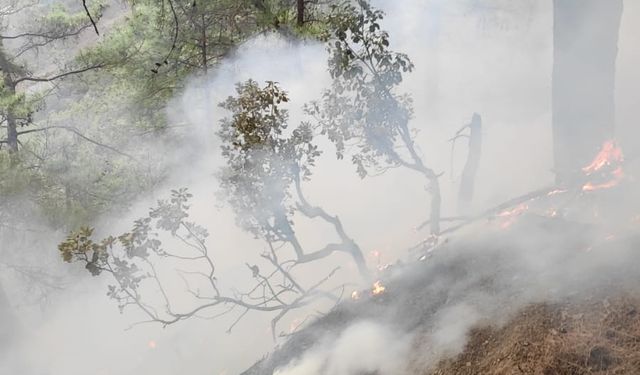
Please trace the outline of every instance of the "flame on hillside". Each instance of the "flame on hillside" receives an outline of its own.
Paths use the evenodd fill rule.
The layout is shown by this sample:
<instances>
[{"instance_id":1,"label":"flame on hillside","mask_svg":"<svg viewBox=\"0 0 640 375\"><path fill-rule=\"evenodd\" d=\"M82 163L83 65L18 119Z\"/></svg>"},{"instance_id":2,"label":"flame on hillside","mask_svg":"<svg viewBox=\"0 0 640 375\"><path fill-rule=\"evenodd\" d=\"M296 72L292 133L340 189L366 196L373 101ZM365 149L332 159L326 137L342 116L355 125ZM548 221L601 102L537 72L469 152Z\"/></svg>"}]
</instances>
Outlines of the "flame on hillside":
<instances>
[{"instance_id":1,"label":"flame on hillside","mask_svg":"<svg viewBox=\"0 0 640 375\"><path fill-rule=\"evenodd\" d=\"M604 143L600 151L589 165L585 166L582 170L587 176L592 176L597 173L601 173L606 180L602 182L588 182L582 186L582 190L586 192L610 188L619 184L624 179L624 173L621 165L624 161L624 156L622 151L612 139Z\"/></svg>"},{"instance_id":2,"label":"flame on hillside","mask_svg":"<svg viewBox=\"0 0 640 375\"><path fill-rule=\"evenodd\" d=\"M569 190L563 189L558 189L551 191L548 194L547 192L547 196L552 196L564 193L568 191Z\"/></svg>"},{"instance_id":3,"label":"flame on hillside","mask_svg":"<svg viewBox=\"0 0 640 375\"><path fill-rule=\"evenodd\" d=\"M611 188L618 185L624 178L624 174L621 166L611 172L611 179L605 182L601 183L597 183L589 182L582 186L582 191L592 191Z\"/></svg>"},{"instance_id":4,"label":"flame on hillside","mask_svg":"<svg viewBox=\"0 0 640 375\"><path fill-rule=\"evenodd\" d=\"M528 204L522 203L512 208L504 210L495 215L504 220L500 225L501 229L505 229L511 226L515 222L517 217L521 215L529 209Z\"/></svg>"},{"instance_id":5,"label":"flame on hillside","mask_svg":"<svg viewBox=\"0 0 640 375\"><path fill-rule=\"evenodd\" d=\"M603 145L600 151L593 160L590 164L582 169L588 176L600 170L606 166L610 166L613 164L618 164L624 162L624 157L621 149L617 146L613 140L607 140Z\"/></svg>"},{"instance_id":6,"label":"flame on hillside","mask_svg":"<svg viewBox=\"0 0 640 375\"><path fill-rule=\"evenodd\" d=\"M386 288L381 282L382 281L376 281L373 285L371 292L371 294L375 296L378 295L379 295L385 292Z\"/></svg>"}]
</instances>

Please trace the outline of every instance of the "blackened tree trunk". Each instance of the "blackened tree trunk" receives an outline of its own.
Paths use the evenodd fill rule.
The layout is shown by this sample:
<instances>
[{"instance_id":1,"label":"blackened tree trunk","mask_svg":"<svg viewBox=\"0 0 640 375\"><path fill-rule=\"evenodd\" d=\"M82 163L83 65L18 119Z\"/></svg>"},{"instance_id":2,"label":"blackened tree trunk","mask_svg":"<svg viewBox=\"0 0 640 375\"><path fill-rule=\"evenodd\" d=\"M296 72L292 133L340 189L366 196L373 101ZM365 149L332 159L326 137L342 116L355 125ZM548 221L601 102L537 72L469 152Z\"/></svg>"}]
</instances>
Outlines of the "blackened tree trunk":
<instances>
[{"instance_id":1,"label":"blackened tree trunk","mask_svg":"<svg viewBox=\"0 0 640 375\"><path fill-rule=\"evenodd\" d=\"M553 31L554 47L552 102L554 157L554 166L557 183L571 183L580 174L580 170L595 156L603 142L614 137L614 90L618 35L623 7L623 0L554 0L554 27Z\"/></svg>"}]
</instances>

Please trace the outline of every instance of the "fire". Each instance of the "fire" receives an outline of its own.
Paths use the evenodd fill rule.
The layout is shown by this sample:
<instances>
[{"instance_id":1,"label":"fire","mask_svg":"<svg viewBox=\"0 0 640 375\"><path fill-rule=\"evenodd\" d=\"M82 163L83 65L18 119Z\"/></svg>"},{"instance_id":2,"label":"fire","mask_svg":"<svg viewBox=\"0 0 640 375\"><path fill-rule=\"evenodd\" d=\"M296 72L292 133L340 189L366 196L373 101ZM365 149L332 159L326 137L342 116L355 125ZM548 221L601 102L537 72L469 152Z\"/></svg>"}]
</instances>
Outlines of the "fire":
<instances>
[{"instance_id":1,"label":"fire","mask_svg":"<svg viewBox=\"0 0 640 375\"><path fill-rule=\"evenodd\" d=\"M502 217L508 217L517 216L521 214L529 208L527 204L526 203L522 203L511 209L507 209L502 211L495 216Z\"/></svg>"},{"instance_id":2,"label":"fire","mask_svg":"<svg viewBox=\"0 0 640 375\"><path fill-rule=\"evenodd\" d=\"M593 182L589 182L582 186L582 190L586 192L610 188L619 184L625 176L622 167L618 164L624 162L624 157L621 149L616 145L614 141L611 140L604 143L601 150L590 164L582 169L587 176L591 176L596 172L603 171L603 168L610 167L606 169L614 168L608 173L611 177L611 179L607 181L598 183Z\"/></svg>"},{"instance_id":3,"label":"fire","mask_svg":"<svg viewBox=\"0 0 640 375\"><path fill-rule=\"evenodd\" d=\"M557 189L552 191L551 190L548 194L547 192L547 196L553 196L555 195L564 193L568 191L569 190L563 189Z\"/></svg>"},{"instance_id":4,"label":"fire","mask_svg":"<svg viewBox=\"0 0 640 375\"><path fill-rule=\"evenodd\" d=\"M375 296L375 295L379 295L385 292L386 288L381 282L382 281L376 281L373 285L371 293Z\"/></svg>"},{"instance_id":5,"label":"fire","mask_svg":"<svg viewBox=\"0 0 640 375\"><path fill-rule=\"evenodd\" d=\"M357 291L353 291L351 295L352 300L358 300L362 297L360 297L360 293Z\"/></svg>"},{"instance_id":6,"label":"fire","mask_svg":"<svg viewBox=\"0 0 640 375\"><path fill-rule=\"evenodd\" d=\"M595 184L590 182L585 184L582 188L582 190L586 192L598 190L611 188L617 185L618 185L621 180L617 179L615 179L601 184Z\"/></svg>"},{"instance_id":7,"label":"fire","mask_svg":"<svg viewBox=\"0 0 640 375\"><path fill-rule=\"evenodd\" d=\"M521 215L530 208L526 203L522 203L511 209L504 210L495 215L506 220L499 226L503 229L510 227L515 221L517 217Z\"/></svg>"},{"instance_id":8,"label":"fire","mask_svg":"<svg viewBox=\"0 0 640 375\"><path fill-rule=\"evenodd\" d=\"M624 176L623 172L622 167L619 166L611 172L612 179L606 182L600 183L598 184L590 182L586 183L582 188L583 191L591 191L610 188L615 186L619 184L623 180Z\"/></svg>"},{"instance_id":9,"label":"fire","mask_svg":"<svg viewBox=\"0 0 640 375\"><path fill-rule=\"evenodd\" d=\"M614 163L618 164L624 161L624 157L621 149L617 146L613 140L609 140L604 143L601 150L590 164L582 169L587 175L589 175L602 169L603 167L612 165Z\"/></svg>"}]
</instances>

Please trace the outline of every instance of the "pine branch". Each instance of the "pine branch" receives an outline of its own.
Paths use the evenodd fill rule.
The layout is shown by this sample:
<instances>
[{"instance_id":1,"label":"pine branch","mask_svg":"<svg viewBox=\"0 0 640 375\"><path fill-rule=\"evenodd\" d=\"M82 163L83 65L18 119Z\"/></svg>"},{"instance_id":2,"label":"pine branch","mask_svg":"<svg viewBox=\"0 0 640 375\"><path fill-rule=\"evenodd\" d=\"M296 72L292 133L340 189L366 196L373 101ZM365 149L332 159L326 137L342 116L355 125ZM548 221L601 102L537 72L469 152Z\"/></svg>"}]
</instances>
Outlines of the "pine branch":
<instances>
[{"instance_id":1,"label":"pine branch","mask_svg":"<svg viewBox=\"0 0 640 375\"><path fill-rule=\"evenodd\" d=\"M69 71L50 77L30 77L28 76L20 78L14 81L15 86L16 85L24 81L37 82L49 82L66 77L67 76L86 72L92 70L99 69L107 65L102 63L95 65L89 66L81 69Z\"/></svg>"}]
</instances>

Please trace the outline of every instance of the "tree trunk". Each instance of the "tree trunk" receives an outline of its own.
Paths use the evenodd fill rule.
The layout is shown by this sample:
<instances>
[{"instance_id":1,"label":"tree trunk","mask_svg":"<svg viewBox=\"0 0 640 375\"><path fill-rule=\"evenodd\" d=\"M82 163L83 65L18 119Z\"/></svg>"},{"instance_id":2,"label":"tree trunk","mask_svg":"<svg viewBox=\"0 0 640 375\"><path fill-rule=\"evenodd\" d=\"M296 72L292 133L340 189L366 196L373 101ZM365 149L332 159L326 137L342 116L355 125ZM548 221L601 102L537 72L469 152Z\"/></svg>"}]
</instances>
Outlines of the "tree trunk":
<instances>
[{"instance_id":1,"label":"tree trunk","mask_svg":"<svg viewBox=\"0 0 640 375\"><path fill-rule=\"evenodd\" d=\"M202 66L205 76L208 72L208 63L207 38L205 17L204 12L201 16L202 25L201 36L202 40L201 41L201 52Z\"/></svg>"},{"instance_id":2,"label":"tree trunk","mask_svg":"<svg viewBox=\"0 0 640 375\"><path fill-rule=\"evenodd\" d=\"M13 154L17 153L18 149L18 142L17 123L14 116L10 111L6 113L7 131L7 143L9 151ZM10 91L12 90L7 90Z\"/></svg>"},{"instance_id":3,"label":"tree trunk","mask_svg":"<svg viewBox=\"0 0 640 375\"><path fill-rule=\"evenodd\" d=\"M1 40L0 41L0 74L2 74L4 86L7 93L12 96L16 94L15 85L11 76L12 69L12 65L6 55ZM4 114L7 128L7 137L6 142L10 152L13 153L17 152L18 148L18 141L17 122L14 115L11 111L11 108L8 108L6 113Z\"/></svg>"},{"instance_id":4,"label":"tree trunk","mask_svg":"<svg viewBox=\"0 0 640 375\"><path fill-rule=\"evenodd\" d=\"M440 235L441 204L441 197L439 181L437 176L432 178L429 178L430 182L431 205L430 210L430 233L433 235Z\"/></svg>"},{"instance_id":5,"label":"tree trunk","mask_svg":"<svg viewBox=\"0 0 640 375\"><path fill-rule=\"evenodd\" d=\"M599 150L604 141L612 138L614 134L614 95L615 71L618 35L623 7L623 0L554 0L554 55L552 85L552 112L555 174L557 183L571 183L580 175L582 167L586 165Z\"/></svg>"},{"instance_id":6,"label":"tree trunk","mask_svg":"<svg viewBox=\"0 0 640 375\"><path fill-rule=\"evenodd\" d=\"M480 115L474 113L471 123L467 126L470 131L469 138L467 159L462 173L459 193L458 198L458 210L460 214L466 214L469 212L475 188L475 179L481 155L482 139L482 123Z\"/></svg>"},{"instance_id":7,"label":"tree trunk","mask_svg":"<svg viewBox=\"0 0 640 375\"><path fill-rule=\"evenodd\" d=\"M297 0L297 25L299 26L303 26L304 22L305 1L306 0Z\"/></svg>"}]
</instances>

